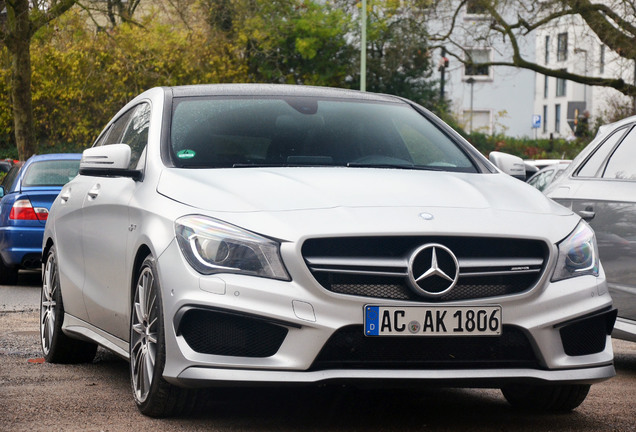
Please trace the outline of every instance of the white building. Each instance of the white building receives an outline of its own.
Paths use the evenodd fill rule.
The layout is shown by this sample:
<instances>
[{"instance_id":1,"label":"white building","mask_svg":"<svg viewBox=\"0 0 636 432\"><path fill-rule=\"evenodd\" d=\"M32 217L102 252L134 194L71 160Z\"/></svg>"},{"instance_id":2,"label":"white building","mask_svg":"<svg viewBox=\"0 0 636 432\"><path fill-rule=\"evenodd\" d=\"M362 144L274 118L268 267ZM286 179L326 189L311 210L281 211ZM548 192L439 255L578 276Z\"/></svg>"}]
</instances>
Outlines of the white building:
<instances>
[{"instance_id":1,"label":"white building","mask_svg":"<svg viewBox=\"0 0 636 432\"><path fill-rule=\"evenodd\" d=\"M446 70L445 79L445 96L455 117L467 132L476 131L492 134L500 133L508 136L533 137L535 132L532 125L535 73L531 71L508 67L468 67L449 56L449 66ZM485 61L510 61L512 52L509 46L499 37L476 40L476 36L488 33L487 27L490 22L487 15L474 8L469 1L455 21L452 39L465 50L464 59L471 55L474 63ZM431 27L441 27L431 32L450 28L448 22L450 15L441 11L431 22ZM534 60L535 43L525 38L519 42L524 58ZM453 53L458 53L458 48L452 48Z\"/></svg>"},{"instance_id":2,"label":"white building","mask_svg":"<svg viewBox=\"0 0 636 432\"><path fill-rule=\"evenodd\" d=\"M567 138L572 136L577 124L587 112L590 125L598 120L606 121L614 116L617 110L632 107L633 101L614 89L588 86L539 74L529 70L503 66L469 68L449 56L450 64L446 71L445 96L450 102L451 109L466 131L482 131L486 133L502 133L508 136L536 138ZM622 77L626 82L635 83L635 63L622 58L601 43L597 36L590 30L579 15L564 17L526 35L517 37L521 56L526 60L553 69L563 69L576 74L599 77ZM430 25L432 34L442 34L452 28L452 52L457 53L459 47L472 55L474 64L481 61L510 62L513 54L509 41L504 40L500 33L489 31L491 19L469 0L456 18L453 13L458 2L450 0L448 9L439 8ZM517 11L507 10L503 13L515 21Z\"/></svg>"},{"instance_id":3,"label":"white building","mask_svg":"<svg viewBox=\"0 0 636 432\"><path fill-rule=\"evenodd\" d=\"M561 18L553 27L540 29L536 34L536 43L537 63L552 69L561 69L580 75L611 78L622 77L627 82L634 82L634 62L622 58L603 44L584 22L579 15ZM590 125L598 119L605 120L615 115L616 111L632 106L632 100L616 90L610 88L589 86L552 77L536 74L536 80L534 100L534 113L541 115L542 121L538 136L544 138L551 136L565 138L573 135L578 122L588 117Z\"/></svg>"}]
</instances>

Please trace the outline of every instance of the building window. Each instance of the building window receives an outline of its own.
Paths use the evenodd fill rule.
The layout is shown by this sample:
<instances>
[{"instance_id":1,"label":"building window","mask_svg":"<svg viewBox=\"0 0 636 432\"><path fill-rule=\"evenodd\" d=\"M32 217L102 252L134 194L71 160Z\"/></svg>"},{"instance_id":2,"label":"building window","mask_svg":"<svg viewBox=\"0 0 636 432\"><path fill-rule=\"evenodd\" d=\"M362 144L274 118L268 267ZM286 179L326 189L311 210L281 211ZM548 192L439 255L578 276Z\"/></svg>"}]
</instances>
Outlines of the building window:
<instances>
[{"instance_id":1,"label":"building window","mask_svg":"<svg viewBox=\"0 0 636 432\"><path fill-rule=\"evenodd\" d=\"M556 87L556 95L557 97L561 97L566 96L566 79L562 78L557 78ZM564 69L561 69L562 72L566 72L568 70Z\"/></svg>"},{"instance_id":2,"label":"building window","mask_svg":"<svg viewBox=\"0 0 636 432\"><path fill-rule=\"evenodd\" d=\"M549 36L545 36L545 41L544 56L544 60L546 65L549 63L550 59L550 36L548 35Z\"/></svg>"},{"instance_id":3,"label":"building window","mask_svg":"<svg viewBox=\"0 0 636 432\"><path fill-rule=\"evenodd\" d=\"M467 49L466 54L466 61L464 73L465 77L471 77L479 79L490 78L491 68L485 63L489 63L491 60L491 49L485 48L487 49Z\"/></svg>"},{"instance_id":4,"label":"building window","mask_svg":"<svg viewBox=\"0 0 636 432\"><path fill-rule=\"evenodd\" d=\"M470 133L474 132L478 132L488 134L492 134L492 128L493 124L492 119L492 112L489 110L475 110L471 112L471 110L463 110L463 120L465 127L465 129L470 131Z\"/></svg>"},{"instance_id":5,"label":"building window","mask_svg":"<svg viewBox=\"0 0 636 432\"><path fill-rule=\"evenodd\" d=\"M599 73L602 74L605 72L605 53L606 47L603 43L600 47L599 69Z\"/></svg>"},{"instance_id":6,"label":"building window","mask_svg":"<svg viewBox=\"0 0 636 432\"><path fill-rule=\"evenodd\" d=\"M473 0L468 0L466 3L466 15L473 17L475 16L482 17L488 13L485 7L481 2Z\"/></svg>"},{"instance_id":7,"label":"building window","mask_svg":"<svg viewBox=\"0 0 636 432\"><path fill-rule=\"evenodd\" d=\"M558 33L557 46L557 61L566 61L567 59L568 41L568 34L566 33L560 33L559 35Z\"/></svg>"},{"instance_id":8,"label":"building window","mask_svg":"<svg viewBox=\"0 0 636 432\"><path fill-rule=\"evenodd\" d=\"M559 133L560 129L561 117L561 106L562 105L559 104L555 105L555 127L554 131L557 133Z\"/></svg>"},{"instance_id":9,"label":"building window","mask_svg":"<svg viewBox=\"0 0 636 432\"><path fill-rule=\"evenodd\" d=\"M545 105L543 107L543 124L542 129L544 133L547 133L548 129L547 125L548 113L548 107L549 106Z\"/></svg>"},{"instance_id":10,"label":"building window","mask_svg":"<svg viewBox=\"0 0 636 432\"><path fill-rule=\"evenodd\" d=\"M548 76L544 76L544 98L548 98L549 94L549 78Z\"/></svg>"}]
</instances>

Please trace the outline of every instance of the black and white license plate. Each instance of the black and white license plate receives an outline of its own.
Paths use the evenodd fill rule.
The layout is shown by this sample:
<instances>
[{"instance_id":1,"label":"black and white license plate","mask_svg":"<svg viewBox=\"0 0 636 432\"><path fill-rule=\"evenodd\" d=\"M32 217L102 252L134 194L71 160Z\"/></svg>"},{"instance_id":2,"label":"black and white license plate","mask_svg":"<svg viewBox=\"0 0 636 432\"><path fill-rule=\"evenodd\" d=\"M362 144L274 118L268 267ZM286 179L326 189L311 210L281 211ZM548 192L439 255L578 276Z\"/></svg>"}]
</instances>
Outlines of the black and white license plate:
<instances>
[{"instance_id":1,"label":"black and white license plate","mask_svg":"<svg viewBox=\"0 0 636 432\"><path fill-rule=\"evenodd\" d=\"M447 306L431 307L427 306L395 307L368 305L364 307L364 327L366 336L487 336L500 335L502 327L502 310L500 305L476 306Z\"/></svg>"}]
</instances>

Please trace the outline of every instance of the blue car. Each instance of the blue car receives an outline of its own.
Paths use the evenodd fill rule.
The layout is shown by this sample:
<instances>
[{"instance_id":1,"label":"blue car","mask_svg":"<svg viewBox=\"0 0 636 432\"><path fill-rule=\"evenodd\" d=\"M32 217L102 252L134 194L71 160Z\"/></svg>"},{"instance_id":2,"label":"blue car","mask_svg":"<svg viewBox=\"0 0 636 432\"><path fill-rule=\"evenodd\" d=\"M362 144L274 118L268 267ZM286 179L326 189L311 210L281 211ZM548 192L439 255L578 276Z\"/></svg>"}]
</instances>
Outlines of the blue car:
<instances>
[{"instance_id":1,"label":"blue car","mask_svg":"<svg viewBox=\"0 0 636 432\"><path fill-rule=\"evenodd\" d=\"M22 164L15 164L9 171L0 185L0 284L8 285L17 283L19 269L38 269L41 264L42 241L45 225L51 205L64 185L78 174L81 154L69 153L67 154L57 154L35 155Z\"/></svg>"}]
</instances>

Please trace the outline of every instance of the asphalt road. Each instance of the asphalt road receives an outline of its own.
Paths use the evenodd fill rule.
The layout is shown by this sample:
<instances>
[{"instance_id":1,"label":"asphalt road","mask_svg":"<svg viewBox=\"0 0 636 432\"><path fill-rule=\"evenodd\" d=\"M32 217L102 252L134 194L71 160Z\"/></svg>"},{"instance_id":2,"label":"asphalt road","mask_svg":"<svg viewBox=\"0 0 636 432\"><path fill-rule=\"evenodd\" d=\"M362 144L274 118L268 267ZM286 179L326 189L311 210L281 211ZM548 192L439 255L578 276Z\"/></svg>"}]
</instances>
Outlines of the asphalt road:
<instances>
[{"instance_id":1,"label":"asphalt road","mask_svg":"<svg viewBox=\"0 0 636 432\"><path fill-rule=\"evenodd\" d=\"M41 282L41 273L34 271L20 271L18 279L18 284L14 286L0 286L0 312L15 311L35 310L39 307L40 295L39 289Z\"/></svg>"},{"instance_id":2,"label":"asphalt road","mask_svg":"<svg viewBox=\"0 0 636 432\"><path fill-rule=\"evenodd\" d=\"M615 378L593 386L587 400L573 413L556 415L517 411L508 405L498 390L482 389L427 389L419 391L367 390L342 387L332 388L238 388L205 392L203 408L192 417L160 420L147 418L139 413L133 403L128 378L128 364L112 354L100 349L95 363L84 365L57 365L41 363L38 334L39 275L21 275L19 287L0 286L0 431L201 431L499 431L636 431L636 344L617 340L613 341L617 374Z\"/></svg>"}]
</instances>

